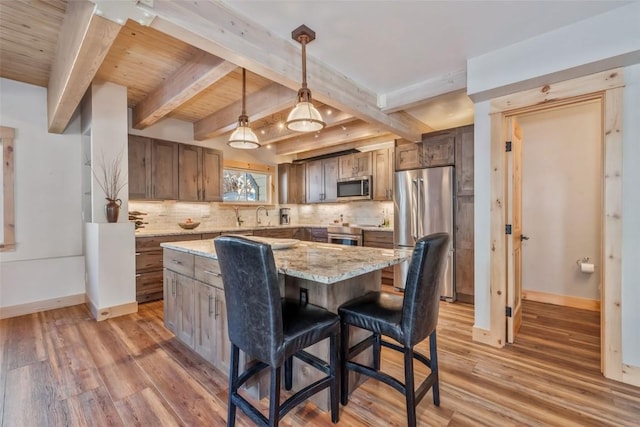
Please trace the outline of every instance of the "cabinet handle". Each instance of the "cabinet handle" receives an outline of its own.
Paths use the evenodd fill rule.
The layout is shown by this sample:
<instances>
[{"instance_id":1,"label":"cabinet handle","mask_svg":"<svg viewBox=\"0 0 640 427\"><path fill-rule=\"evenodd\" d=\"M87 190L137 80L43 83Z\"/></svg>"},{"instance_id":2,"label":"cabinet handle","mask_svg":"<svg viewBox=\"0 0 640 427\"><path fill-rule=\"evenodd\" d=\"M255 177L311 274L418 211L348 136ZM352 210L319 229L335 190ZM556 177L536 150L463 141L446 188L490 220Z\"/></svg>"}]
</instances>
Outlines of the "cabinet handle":
<instances>
[{"instance_id":1,"label":"cabinet handle","mask_svg":"<svg viewBox=\"0 0 640 427\"><path fill-rule=\"evenodd\" d=\"M206 191L206 189L202 189L202 199L200 199L204 201L206 199L205 195Z\"/></svg>"},{"instance_id":2,"label":"cabinet handle","mask_svg":"<svg viewBox=\"0 0 640 427\"><path fill-rule=\"evenodd\" d=\"M210 318L213 313L212 312L212 302L213 296L211 295L209 295L208 302L208 313Z\"/></svg>"},{"instance_id":3,"label":"cabinet handle","mask_svg":"<svg viewBox=\"0 0 640 427\"><path fill-rule=\"evenodd\" d=\"M176 295L176 282L175 278L172 278L172 293L175 298Z\"/></svg>"},{"instance_id":4,"label":"cabinet handle","mask_svg":"<svg viewBox=\"0 0 640 427\"><path fill-rule=\"evenodd\" d=\"M207 270L203 270L204 273L207 274L212 275L216 277L221 277L221 274L216 272Z\"/></svg>"},{"instance_id":5,"label":"cabinet handle","mask_svg":"<svg viewBox=\"0 0 640 427\"><path fill-rule=\"evenodd\" d=\"M218 317L220 313L219 312L219 308L218 310L219 304L218 306L219 300L217 296L216 295L215 302L215 313L214 317L216 318Z\"/></svg>"},{"instance_id":6,"label":"cabinet handle","mask_svg":"<svg viewBox=\"0 0 640 427\"><path fill-rule=\"evenodd\" d=\"M142 274L138 273L134 276L136 277L140 277L141 275Z\"/></svg>"},{"instance_id":7,"label":"cabinet handle","mask_svg":"<svg viewBox=\"0 0 640 427\"><path fill-rule=\"evenodd\" d=\"M135 254L136 256L140 256L142 254L140 252L136 252Z\"/></svg>"},{"instance_id":8,"label":"cabinet handle","mask_svg":"<svg viewBox=\"0 0 640 427\"><path fill-rule=\"evenodd\" d=\"M180 265L184 264L180 261L176 260L171 260L172 262L176 264Z\"/></svg>"}]
</instances>

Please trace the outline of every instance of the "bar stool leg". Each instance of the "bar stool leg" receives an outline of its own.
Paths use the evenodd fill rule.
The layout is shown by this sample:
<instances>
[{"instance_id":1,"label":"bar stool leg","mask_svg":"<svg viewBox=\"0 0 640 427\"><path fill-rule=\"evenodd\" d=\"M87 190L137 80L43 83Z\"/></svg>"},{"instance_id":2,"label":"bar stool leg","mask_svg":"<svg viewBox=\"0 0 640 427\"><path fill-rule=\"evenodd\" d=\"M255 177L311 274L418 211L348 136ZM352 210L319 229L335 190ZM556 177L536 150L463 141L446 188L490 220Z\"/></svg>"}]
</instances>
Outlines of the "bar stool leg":
<instances>
[{"instance_id":1,"label":"bar stool leg","mask_svg":"<svg viewBox=\"0 0 640 427\"><path fill-rule=\"evenodd\" d=\"M377 371L381 370L380 369L381 359L381 334L377 333L374 333L373 356L373 369Z\"/></svg>"},{"instance_id":2,"label":"bar stool leg","mask_svg":"<svg viewBox=\"0 0 640 427\"><path fill-rule=\"evenodd\" d=\"M405 391L407 415L407 425L410 427L416 427L416 406L415 395L414 380L413 357L413 349L406 347L404 349L405 384Z\"/></svg>"},{"instance_id":3,"label":"bar stool leg","mask_svg":"<svg viewBox=\"0 0 640 427\"><path fill-rule=\"evenodd\" d=\"M281 375L281 367L273 368L270 369L271 375L269 403L269 425L274 427L279 425L279 421L280 397Z\"/></svg>"},{"instance_id":4,"label":"bar stool leg","mask_svg":"<svg viewBox=\"0 0 640 427\"><path fill-rule=\"evenodd\" d=\"M347 363L349 359L349 325L345 322L341 322L341 358L340 362L341 370L340 378L341 388L341 401L342 405L347 405L348 401L349 378L349 374L347 368Z\"/></svg>"},{"instance_id":5,"label":"bar stool leg","mask_svg":"<svg viewBox=\"0 0 640 427\"><path fill-rule=\"evenodd\" d=\"M292 388L292 373L293 357L290 357L285 360L284 370L285 368L285 390L290 391Z\"/></svg>"},{"instance_id":6,"label":"bar stool leg","mask_svg":"<svg viewBox=\"0 0 640 427\"><path fill-rule=\"evenodd\" d=\"M236 410L236 406L233 397L237 390L238 369L239 369L238 363L239 357L239 348L232 344L231 347L230 363L228 399L228 405L227 426L231 427L235 426Z\"/></svg>"},{"instance_id":7,"label":"bar stool leg","mask_svg":"<svg viewBox=\"0 0 640 427\"><path fill-rule=\"evenodd\" d=\"M430 336L430 363L431 375L434 375L435 379L432 387L433 389L433 401L435 406L440 406L439 385L439 380L438 361L437 354L436 333L435 329Z\"/></svg>"},{"instance_id":8,"label":"bar stool leg","mask_svg":"<svg viewBox=\"0 0 640 427\"><path fill-rule=\"evenodd\" d=\"M331 416L332 421L334 424L338 422L339 418L339 391L340 375L338 351L340 347L339 338L338 334L335 334L330 337L330 375L332 379L330 387L330 394Z\"/></svg>"}]
</instances>

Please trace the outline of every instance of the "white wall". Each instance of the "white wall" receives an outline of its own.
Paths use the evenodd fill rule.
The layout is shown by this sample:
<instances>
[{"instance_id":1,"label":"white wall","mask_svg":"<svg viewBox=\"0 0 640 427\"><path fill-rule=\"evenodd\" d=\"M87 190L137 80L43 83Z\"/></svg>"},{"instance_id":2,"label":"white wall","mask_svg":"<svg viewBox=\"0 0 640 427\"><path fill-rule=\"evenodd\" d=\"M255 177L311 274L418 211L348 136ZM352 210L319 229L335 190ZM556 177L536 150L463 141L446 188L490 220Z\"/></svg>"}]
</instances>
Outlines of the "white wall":
<instances>
[{"instance_id":1,"label":"white wall","mask_svg":"<svg viewBox=\"0 0 640 427\"><path fill-rule=\"evenodd\" d=\"M523 234L531 238L522 244L522 286L524 290L596 300L600 300L601 266L602 194L602 146L601 111L599 102L588 103L518 116L517 120L522 129L523 140L522 195L522 220ZM576 261L587 256L596 267L595 273L582 273Z\"/></svg>"},{"instance_id":2,"label":"white wall","mask_svg":"<svg viewBox=\"0 0 640 427\"><path fill-rule=\"evenodd\" d=\"M534 87L566 80L618 67L632 65L640 62L640 1L627 5L576 23L471 59L467 60L467 93L476 102Z\"/></svg>"},{"instance_id":3,"label":"white wall","mask_svg":"<svg viewBox=\"0 0 640 427\"><path fill-rule=\"evenodd\" d=\"M78 116L74 116L65 133L61 135L47 133L46 89L6 79L0 79L0 124L15 128L15 183L16 251L0 253L0 307L7 307L38 301L85 293L82 241L81 197L80 175L81 155L80 121Z\"/></svg>"},{"instance_id":4,"label":"white wall","mask_svg":"<svg viewBox=\"0 0 640 427\"><path fill-rule=\"evenodd\" d=\"M622 253L622 324L623 362L635 366L640 366L640 309L640 243L640 65L625 68L625 84L623 104L624 108L623 125L623 171L622 232L623 236Z\"/></svg>"}]
</instances>

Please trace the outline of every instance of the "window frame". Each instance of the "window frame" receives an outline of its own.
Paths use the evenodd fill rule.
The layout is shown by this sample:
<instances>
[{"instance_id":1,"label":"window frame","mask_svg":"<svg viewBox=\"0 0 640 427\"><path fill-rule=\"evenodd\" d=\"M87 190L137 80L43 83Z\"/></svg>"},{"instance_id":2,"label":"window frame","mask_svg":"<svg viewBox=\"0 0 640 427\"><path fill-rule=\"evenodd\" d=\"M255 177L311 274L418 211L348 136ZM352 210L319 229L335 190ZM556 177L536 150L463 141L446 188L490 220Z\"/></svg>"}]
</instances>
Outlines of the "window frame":
<instances>
[{"instance_id":1,"label":"window frame","mask_svg":"<svg viewBox=\"0 0 640 427\"><path fill-rule=\"evenodd\" d=\"M263 205L268 206L274 204L275 196L275 167L271 165L257 163L245 162L224 159L223 164L223 168L222 172L223 180L222 185L223 189L222 194L222 203L226 205L233 205L256 206ZM269 176L266 191L267 193L267 201L240 201L224 200L224 170L232 170L247 173L257 173Z\"/></svg>"}]
</instances>

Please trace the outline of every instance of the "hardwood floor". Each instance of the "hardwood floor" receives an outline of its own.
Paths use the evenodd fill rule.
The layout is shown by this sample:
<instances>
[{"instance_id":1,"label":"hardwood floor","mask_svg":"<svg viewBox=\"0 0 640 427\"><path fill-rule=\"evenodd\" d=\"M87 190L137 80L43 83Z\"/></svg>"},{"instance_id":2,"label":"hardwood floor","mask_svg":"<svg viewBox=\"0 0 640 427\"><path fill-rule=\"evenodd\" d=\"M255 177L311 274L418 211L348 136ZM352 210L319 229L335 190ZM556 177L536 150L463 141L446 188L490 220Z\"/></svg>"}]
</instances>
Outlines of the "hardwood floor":
<instances>
[{"instance_id":1,"label":"hardwood floor","mask_svg":"<svg viewBox=\"0 0 640 427\"><path fill-rule=\"evenodd\" d=\"M82 305L0 321L0 418L2 426L158 426L162 425L209 426L224 425L226 419L227 381L225 377L177 341L162 323L162 302L139 305L139 313L99 322L93 321L86 307ZM441 376L441 407L433 407L430 391L418 408L419 425L430 426L513 425L604 426L638 425L640 418L640 389L603 378L599 370L599 313L524 301L524 321L516 344L500 350L471 342L473 307L469 305L442 303L438 331L438 348ZM353 393L347 407L341 407L340 426L405 426L404 402L399 393L384 385L370 380ZM295 409L281 421L282 426L331 426L330 416L309 403ZM402 373L401 357L383 349L383 369L398 376ZM253 425L239 411L237 425ZM268 403L265 399L258 403L265 411ZM419 347L427 352L426 341Z\"/></svg>"}]
</instances>

